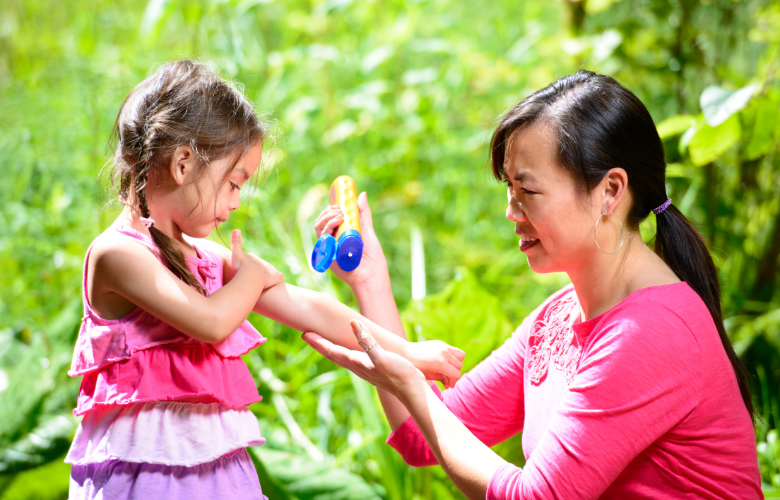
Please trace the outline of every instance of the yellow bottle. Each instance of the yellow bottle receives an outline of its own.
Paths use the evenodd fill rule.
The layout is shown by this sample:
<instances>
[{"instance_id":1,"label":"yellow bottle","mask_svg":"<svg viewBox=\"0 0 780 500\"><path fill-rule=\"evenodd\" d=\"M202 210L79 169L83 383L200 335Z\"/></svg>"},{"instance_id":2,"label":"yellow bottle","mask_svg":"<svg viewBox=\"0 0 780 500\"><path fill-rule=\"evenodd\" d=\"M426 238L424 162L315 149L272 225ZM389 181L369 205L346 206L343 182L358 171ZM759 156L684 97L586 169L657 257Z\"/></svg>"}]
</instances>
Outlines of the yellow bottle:
<instances>
[{"instance_id":1,"label":"yellow bottle","mask_svg":"<svg viewBox=\"0 0 780 500\"><path fill-rule=\"evenodd\" d=\"M314 246L311 258L312 267L319 272L325 272L330 266L334 259L342 270L349 272L357 268L362 258L363 243L359 219L359 212L357 204L357 190L355 181L345 174L335 179L331 185L329 195L329 201L331 205L340 205L343 215L343 220L337 230L335 238L328 234L322 235Z\"/></svg>"}]
</instances>

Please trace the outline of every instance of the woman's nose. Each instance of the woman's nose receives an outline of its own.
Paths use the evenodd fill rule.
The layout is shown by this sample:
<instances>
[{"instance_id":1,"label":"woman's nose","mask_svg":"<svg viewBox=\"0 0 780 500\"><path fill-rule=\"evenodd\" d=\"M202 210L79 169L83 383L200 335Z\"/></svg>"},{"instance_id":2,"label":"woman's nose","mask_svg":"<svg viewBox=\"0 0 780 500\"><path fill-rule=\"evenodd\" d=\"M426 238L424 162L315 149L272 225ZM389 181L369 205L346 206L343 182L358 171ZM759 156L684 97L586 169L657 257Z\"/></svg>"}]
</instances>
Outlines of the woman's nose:
<instances>
[{"instance_id":1,"label":"woman's nose","mask_svg":"<svg viewBox=\"0 0 780 500\"><path fill-rule=\"evenodd\" d=\"M508 196L508 203L506 211L506 218L511 221L518 222L524 222L527 218L525 212L522 208L521 204L510 194Z\"/></svg>"}]
</instances>

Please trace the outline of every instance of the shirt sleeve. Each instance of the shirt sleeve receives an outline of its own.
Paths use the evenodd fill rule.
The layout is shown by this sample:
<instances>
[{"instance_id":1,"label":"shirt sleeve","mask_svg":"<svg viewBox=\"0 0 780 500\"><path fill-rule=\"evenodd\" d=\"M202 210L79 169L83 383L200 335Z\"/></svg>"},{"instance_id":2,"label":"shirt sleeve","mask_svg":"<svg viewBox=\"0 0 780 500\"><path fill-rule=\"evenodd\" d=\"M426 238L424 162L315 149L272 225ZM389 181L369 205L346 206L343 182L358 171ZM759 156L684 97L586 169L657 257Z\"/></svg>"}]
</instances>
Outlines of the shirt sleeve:
<instances>
[{"instance_id":1,"label":"shirt sleeve","mask_svg":"<svg viewBox=\"0 0 780 500\"><path fill-rule=\"evenodd\" d=\"M505 343L458 381L455 387L441 393L436 385L432 387L448 409L482 442L490 446L509 438L522 430L524 418L523 375L529 320L527 319ZM410 417L388 437L387 443L399 452L408 464L416 467L434 465L438 463L414 420Z\"/></svg>"},{"instance_id":2,"label":"shirt sleeve","mask_svg":"<svg viewBox=\"0 0 780 500\"><path fill-rule=\"evenodd\" d=\"M519 500L565 498L594 499L599 497L636 456L680 422L698 405L702 386L702 355L696 338L682 320L665 307L651 302L641 302L617 312L594 330L585 341L579 368L562 403L523 469L507 464L496 471L490 481L487 492L487 500Z\"/></svg>"}]
</instances>

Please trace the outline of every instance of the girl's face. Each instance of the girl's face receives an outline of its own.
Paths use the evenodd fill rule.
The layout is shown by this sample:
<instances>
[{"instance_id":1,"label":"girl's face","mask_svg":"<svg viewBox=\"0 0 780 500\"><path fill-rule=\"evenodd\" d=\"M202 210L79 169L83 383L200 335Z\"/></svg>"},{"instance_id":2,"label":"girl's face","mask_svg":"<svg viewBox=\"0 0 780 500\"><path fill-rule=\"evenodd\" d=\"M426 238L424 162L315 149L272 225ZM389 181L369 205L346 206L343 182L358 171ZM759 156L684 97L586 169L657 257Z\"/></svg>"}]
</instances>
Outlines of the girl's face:
<instances>
[{"instance_id":1,"label":"girl's face","mask_svg":"<svg viewBox=\"0 0 780 500\"><path fill-rule=\"evenodd\" d=\"M235 156L230 156L211 162L207 170L196 182L181 183L175 211L172 215L173 221L182 232L192 237L201 238L207 237L215 227L229 218L230 212L240 207L240 190L258 168L262 153L262 145L258 144L250 148L236 161ZM235 167L229 172L235 161Z\"/></svg>"},{"instance_id":2,"label":"girl's face","mask_svg":"<svg viewBox=\"0 0 780 500\"><path fill-rule=\"evenodd\" d=\"M552 128L542 125L534 125L527 129L517 131L510 139L504 165L504 182L508 185L506 218L515 222L515 232L521 236L520 249L527 255L530 268L539 273L560 272L572 273L586 265L598 250L593 240L593 226L600 213L597 207L577 185L571 173L560 166L555 157L556 143Z\"/></svg>"}]
</instances>

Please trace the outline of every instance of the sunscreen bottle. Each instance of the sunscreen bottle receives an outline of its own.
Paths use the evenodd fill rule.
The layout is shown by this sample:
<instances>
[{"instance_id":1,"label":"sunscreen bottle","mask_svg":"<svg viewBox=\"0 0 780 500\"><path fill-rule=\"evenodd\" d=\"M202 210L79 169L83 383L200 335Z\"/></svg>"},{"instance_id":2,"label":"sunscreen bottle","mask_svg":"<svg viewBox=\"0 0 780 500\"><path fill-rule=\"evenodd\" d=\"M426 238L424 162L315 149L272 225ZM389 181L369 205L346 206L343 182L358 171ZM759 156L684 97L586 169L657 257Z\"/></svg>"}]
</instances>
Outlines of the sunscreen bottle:
<instances>
[{"instance_id":1,"label":"sunscreen bottle","mask_svg":"<svg viewBox=\"0 0 780 500\"><path fill-rule=\"evenodd\" d=\"M357 190L355 181L345 174L335 179L331 185L329 193L329 201L331 205L340 205L343 215L343 220L337 230L335 237L328 234L322 235L315 244L311 258L312 267L319 272L325 272L330 266L334 259L342 270L349 272L357 268L361 261L363 248L362 235L359 220L359 212L357 204Z\"/></svg>"}]
</instances>

